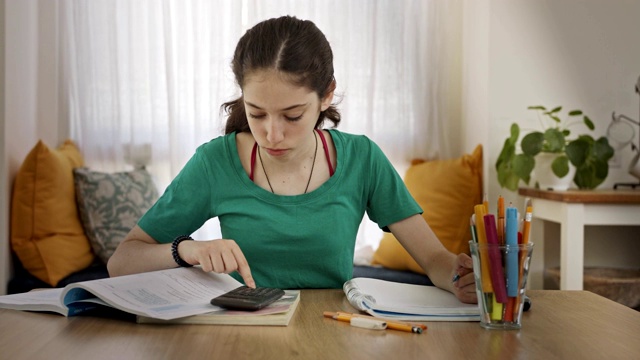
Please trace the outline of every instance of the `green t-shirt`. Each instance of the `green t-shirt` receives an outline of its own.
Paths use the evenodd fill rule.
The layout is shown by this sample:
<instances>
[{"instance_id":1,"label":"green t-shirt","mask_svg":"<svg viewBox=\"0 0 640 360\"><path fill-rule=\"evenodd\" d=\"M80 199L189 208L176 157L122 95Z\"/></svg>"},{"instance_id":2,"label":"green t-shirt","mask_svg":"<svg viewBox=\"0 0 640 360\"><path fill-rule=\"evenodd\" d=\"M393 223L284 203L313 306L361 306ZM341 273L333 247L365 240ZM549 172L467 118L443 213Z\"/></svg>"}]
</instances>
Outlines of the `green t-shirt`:
<instances>
[{"instance_id":1,"label":"green t-shirt","mask_svg":"<svg viewBox=\"0 0 640 360\"><path fill-rule=\"evenodd\" d=\"M354 250L357 231L365 213L382 228L422 211L406 188L402 180L378 146L365 136L347 134L336 130L329 130L336 148L337 162L334 175L316 190L306 194L291 196L276 195L254 184L244 170L237 152L235 133L216 138L200 146L192 157L155 204L139 221L138 225L159 243L170 243L176 236L193 233L212 217L218 217L223 238L235 240L245 255L257 285L287 289L306 288L339 288L352 277ZM232 276L242 282L240 275L233 272Z\"/></svg>"}]
</instances>

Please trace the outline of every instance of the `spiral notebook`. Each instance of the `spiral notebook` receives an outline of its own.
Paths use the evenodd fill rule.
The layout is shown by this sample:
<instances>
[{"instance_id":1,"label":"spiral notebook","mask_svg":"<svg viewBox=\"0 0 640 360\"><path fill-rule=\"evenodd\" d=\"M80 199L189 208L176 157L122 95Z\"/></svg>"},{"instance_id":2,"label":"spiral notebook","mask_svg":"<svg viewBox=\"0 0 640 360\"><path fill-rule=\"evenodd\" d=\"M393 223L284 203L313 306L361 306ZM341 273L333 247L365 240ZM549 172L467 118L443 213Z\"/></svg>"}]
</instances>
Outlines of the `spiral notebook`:
<instances>
[{"instance_id":1,"label":"spiral notebook","mask_svg":"<svg viewBox=\"0 0 640 360\"><path fill-rule=\"evenodd\" d=\"M434 286L426 286L393 282L371 278L353 278L343 284L343 290L350 304L354 307L375 317L391 320L412 321L480 321L480 312L477 304L466 304L461 302L451 293Z\"/></svg>"}]
</instances>

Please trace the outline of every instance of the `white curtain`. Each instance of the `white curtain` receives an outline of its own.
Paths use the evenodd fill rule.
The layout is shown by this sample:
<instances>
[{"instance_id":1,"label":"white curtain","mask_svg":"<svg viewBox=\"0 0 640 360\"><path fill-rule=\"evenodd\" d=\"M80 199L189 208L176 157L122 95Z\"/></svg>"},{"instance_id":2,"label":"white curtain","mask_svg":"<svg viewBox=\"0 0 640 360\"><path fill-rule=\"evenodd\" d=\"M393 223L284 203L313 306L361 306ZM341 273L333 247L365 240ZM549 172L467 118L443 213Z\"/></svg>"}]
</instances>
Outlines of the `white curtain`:
<instances>
[{"instance_id":1,"label":"white curtain","mask_svg":"<svg viewBox=\"0 0 640 360\"><path fill-rule=\"evenodd\" d=\"M334 51L334 63L343 120L339 127L342 131L365 134L379 144L403 176L411 158L446 158L458 155L461 146L457 142L460 113L461 1L361 0L273 0L269 1L251 0L61 0L59 9L60 23L60 63L63 76L62 107L69 115L71 137L77 141L89 167L103 171L123 171L129 166L125 147L151 143L152 158L148 167L162 192L199 145L221 134L225 120L220 112L220 104L239 95L230 68L230 61L237 41L246 30L261 20L287 14L314 21L327 37ZM364 221L357 246L376 246L381 236L377 227ZM219 233L214 220L206 224L196 235L202 238L216 238Z\"/></svg>"}]
</instances>

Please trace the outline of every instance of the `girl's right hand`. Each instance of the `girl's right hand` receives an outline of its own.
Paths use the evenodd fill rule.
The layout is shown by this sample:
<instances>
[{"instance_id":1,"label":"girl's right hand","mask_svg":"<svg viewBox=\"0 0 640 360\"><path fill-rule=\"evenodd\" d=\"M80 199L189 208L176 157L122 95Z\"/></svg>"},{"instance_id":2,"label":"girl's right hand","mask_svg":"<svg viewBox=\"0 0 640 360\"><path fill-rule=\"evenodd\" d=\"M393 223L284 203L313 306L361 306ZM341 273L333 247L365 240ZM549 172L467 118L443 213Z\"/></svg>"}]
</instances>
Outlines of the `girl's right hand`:
<instances>
[{"instance_id":1,"label":"girl's right hand","mask_svg":"<svg viewBox=\"0 0 640 360\"><path fill-rule=\"evenodd\" d=\"M203 271L208 272L224 273L228 274L237 270L248 287L255 288L256 285L251 273L249 265L243 253L240 248L234 240L218 239L220 240L200 241L184 241L179 244L178 249L178 253L183 260L192 265L200 265Z\"/></svg>"}]
</instances>

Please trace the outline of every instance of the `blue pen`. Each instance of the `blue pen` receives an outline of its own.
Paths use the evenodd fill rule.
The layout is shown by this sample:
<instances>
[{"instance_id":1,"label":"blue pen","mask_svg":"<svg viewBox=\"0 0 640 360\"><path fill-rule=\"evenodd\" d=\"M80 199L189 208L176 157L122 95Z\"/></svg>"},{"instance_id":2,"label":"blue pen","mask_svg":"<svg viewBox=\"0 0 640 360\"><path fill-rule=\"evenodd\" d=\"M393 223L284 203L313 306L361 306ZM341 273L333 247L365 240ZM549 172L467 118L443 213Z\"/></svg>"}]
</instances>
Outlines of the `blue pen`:
<instances>
[{"instance_id":1,"label":"blue pen","mask_svg":"<svg viewBox=\"0 0 640 360\"><path fill-rule=\"evenodd\" d=\"M506 258L506 279L507 295L510 297L514 297L518 296L518 240L517 242L518 234L518 222L517 211L515 207L509 206L506 210L506 231L505 229L506 244L508 247Z\"/></svg>"}]
</instances>

